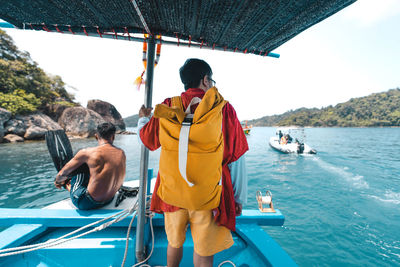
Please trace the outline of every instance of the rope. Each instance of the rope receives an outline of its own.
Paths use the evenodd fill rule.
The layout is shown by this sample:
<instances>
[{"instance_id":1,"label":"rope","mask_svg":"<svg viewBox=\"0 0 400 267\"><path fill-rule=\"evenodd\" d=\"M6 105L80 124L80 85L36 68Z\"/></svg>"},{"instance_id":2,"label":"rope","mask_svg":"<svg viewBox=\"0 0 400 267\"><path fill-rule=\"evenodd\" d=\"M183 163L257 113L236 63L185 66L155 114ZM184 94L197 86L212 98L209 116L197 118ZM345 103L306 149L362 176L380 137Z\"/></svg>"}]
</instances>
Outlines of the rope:
<instances>
[{"instance_id":1,"label":"rope","mask_svg":"<svg viewBox=\"0 0 400 267\"><path fill-rule=\"evenodd\" d=\"M152 248L150 253L148 257L144 260L132 266L133 267L139 266L139 265L143 267L147 266L151 266L150 265L144 264L145 265L140 265L142 264L149 260L152 255L154 248L155 237L154 236L154 231L152 221L153 216L154 218L154 213L150 212L151 213L147 215L150 219L150 226L152 238Z\"/></svg>"},{"instance_id":2,"label":"rope","mask_svg":"<svg viewBox=\"0 0 400 267\"><path fill-rule=\"evenodd\" d=\"M217 266L220 267L226 263L230 263L232 266L236 267L236 266L233 262L229 260L226 260L222 262Z\"/></svg>"},{"instance_id":3,"label":"rope","mask_svg":"<svg viewBox=\"0 0 400 267\"><path fill-rule=\"evenodd\" d=\"M61 239L69 236L79 232L87 228L100 223L104 221L112 218L123 213L126 213L127 211L128 210L124 210L116 214L100 220L87 225L80 228L72 232L58 238L54 240L36 244L11 248L0 250L0 256L2 256L1 253L17 250L30 248L46 244L50 243L55 242Z\"/></svg>"},{"instance_id":4,"label":"rope","mask_svg":"<svg viewBox=\"0 0 400 267\"><path fill-rule=\"evenodd\" d=\"M87 37L88 35L89 37L89 35L86 30L86 27L84 26L82 26L83 30Z\"/></svg>"},{"instance_id":5,"label":"rope","mask_svg":"<svg viewBox=\"0 0 400 267\"><path fill-rule=\"evenodd\" d=\"M0 257L12 256L13 255L21 254L37 250L47 248L54 246L59 245L64 243L78 238L89 234L95 232L105 229L108 225L104 227L103 226L105 225L100 225L100 226L95 228L91 230L76 236L66 239L62 240L58 242L50 242L49 244L45 244L41 246L34 248L24 250L13 252L1 254Z\"/></svg>"},{"instance_id":6,"label":"rope","mask_svg":"<svg viewBox=\"0 0 400 267\"><path fill-rule=\"evenodd\" d=\"M124 30L128 37L129 42L131 39L130 34L126 26L125 28L124 26Z\"/></svg>"},{"instance_id":7,"label":"rope","mask_svg":"<svg viewBox=\"0 0 400 267\"><path fill-rule=\"evenodd\" d=\"M102 35L100 31L99 32L99 27L96 27L97 32L102 39Z\"/></svg>"},{"instance_id":8,"label":"rope","mask_svg":"<svg viewBox=\"0 0 400 267\"><path fill-rule=\"evenodd\" d=\"M57 25L55 25L55 27L57 31L57 32L62 33L63 33L61 30L60 31Z\"/></svg>"},{"instance_id":9,"label":"rope","mask_svg":"<svg viewBox=\"0 0 400 267\"><path fill-rule=\"evenodd\" d=\"M126 240L126 244L124 254L123 260L121 266L122 267L124 267L127 256L127 254L129 243L129 239L131 228L132 225L137 213L135 213L135 216L133 216L130 223L128 227Z\"/></svg>"},{"instance_id":10,"label":"rope","mask_svg":"<svg viewBox=\"0 0 400 267\"><path fill-rule=\"evenodd\" d=\"M89 234L95 232L103 230L111 225L124 219L132 213L137 203L137 200L132 208L126 209L108 217L92 223L82 227L72 232L53 240L31 245L11 248L0 250L0 257L10 256L25 253L33 251L58 245L75 239ZM120 216L115 219L98 226L93 229L73 237L67 239L63 239L81 231L87 228L105 221L117 216ZM10 251L16 251L14 252L9 252ZM136 211L134 216L135 218ZM4 253L8 252L10 253Z\"/></svg>"},{"instance_id":11,"label":"rope","mask_svg":"<svg viewBox=\"0 0 400 267\"><path fill-rule=\"evenodd\" d=\"M137 13L145 29L148 34L152 34L151 33L143 16L136 2L136 0L131 0L131 2L132 2Z\"/></svg>"},{"instance_id":12,"label":"rope","mask_svg":"<svg viewBox=\"0 0 400 267\"><path fill-rule=\"evenodd\" d=\"M75 34L72 30L70 25L68 25L68 29L70 33L71 32L73 34Z\"/></svg>"},{"instance_id":13,"label":"rope","mask_svg":"<svg viewBox=\"0 0 400 267\"><path fill-rule=\"evenodd\" d=\"M147 44L147 40L149 36L148 34L144 34L143 51L142 60L144 68L144 69L140 76L135 79L134 84L135 85L137 86L137 90L139 91L142 84L145 84L145 80L143 78L147 68L147 51L148 49ZM156 50L156 55L154 65L154 67L156 67L160 59L161 47L162 44L161 35L156 35L156 39L160 40L159 41L159 43L157 43Z\"/></svg>"}]
</instances>

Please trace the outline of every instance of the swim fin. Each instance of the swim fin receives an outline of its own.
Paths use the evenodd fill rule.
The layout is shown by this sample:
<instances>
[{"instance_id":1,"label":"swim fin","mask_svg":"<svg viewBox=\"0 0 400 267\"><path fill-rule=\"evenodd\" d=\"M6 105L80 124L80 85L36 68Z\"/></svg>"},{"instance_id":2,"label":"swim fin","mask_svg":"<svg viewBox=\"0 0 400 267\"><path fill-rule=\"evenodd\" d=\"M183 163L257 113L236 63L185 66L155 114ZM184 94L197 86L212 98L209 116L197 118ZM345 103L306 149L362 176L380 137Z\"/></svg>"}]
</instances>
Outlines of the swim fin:
<instances>
[{"instance_id":1,"label":"swim fin","mask_svg":"<svg viewBox=\"0 0 400 267\"><path fill-rule=\"evenodd\" d=\"M47 131L45 135L48 150L52 159L56 169L59 171L62 169L65 164L73 158L73 153L71 144L67 136L63 130L54 130L50 131Z\"/></svg>"}]
</instances>

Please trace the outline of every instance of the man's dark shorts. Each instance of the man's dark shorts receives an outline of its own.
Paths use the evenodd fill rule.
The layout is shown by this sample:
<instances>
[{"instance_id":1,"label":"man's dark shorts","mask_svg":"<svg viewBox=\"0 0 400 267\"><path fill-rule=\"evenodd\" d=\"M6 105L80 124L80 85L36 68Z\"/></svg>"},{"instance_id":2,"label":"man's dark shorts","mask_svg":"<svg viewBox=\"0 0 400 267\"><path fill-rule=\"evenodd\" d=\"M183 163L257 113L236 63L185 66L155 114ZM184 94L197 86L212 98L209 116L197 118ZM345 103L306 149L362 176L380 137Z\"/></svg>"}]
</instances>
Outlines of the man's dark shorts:
<instances>
[{"instance_id":1,"label":"man's dark shorts","mask_svg":"<svg viewBox=\"0 0 400 267\"><path fill-rule=\"evenodd\" d=\"M80 210L87 210L99 208L104 206L110 203L113 199L112 197L109 201L101 202L96 201L92 198L87 190L87 188L90 176L89 168L86 166L83 168L79 168L81 171L72 177L71 182L71 186L70 195L72 203Z\"/></svg>"}]
</instances>

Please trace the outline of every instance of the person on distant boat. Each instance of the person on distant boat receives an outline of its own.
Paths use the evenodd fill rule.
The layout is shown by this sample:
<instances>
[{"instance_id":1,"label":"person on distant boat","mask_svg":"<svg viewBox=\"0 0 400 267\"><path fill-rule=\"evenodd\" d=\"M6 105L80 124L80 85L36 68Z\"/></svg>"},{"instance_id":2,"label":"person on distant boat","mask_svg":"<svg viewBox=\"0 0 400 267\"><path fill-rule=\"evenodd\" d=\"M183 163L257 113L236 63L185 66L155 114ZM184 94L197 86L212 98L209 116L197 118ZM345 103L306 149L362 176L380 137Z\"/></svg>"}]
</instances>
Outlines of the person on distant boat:
<instances>
[{"instance_id":1,"label":"person on distant boat","mask_svg":"<svg viewBox=\"0 0 400 267\"><path fill-rule=\"evenodd\" d=\"M279 130L278 135L278 140L280 144L283 134L281 130Z\"/></svg>"},{"instance_id":2,"label":"person on distant boat","mask_svg":"<svg viewBox=\"0 0 400 267\"><path fill-rule=\"evenodd\" d=\"M302 154L304 151L304 143L301 143L296 137L295 139L295 143L297 147L297 152L298 154Z\"/></svg>"},{"instance_id":3,"label":"person on distant boat","mask_svg":"<svg viewBox=\"0 0 400 267\"><path fill-rule=\"evenodd\" d=\"M282 145L286 145L288 142L288 135L286 134L282 136L280 140L280 144Z\"/></svg>"},{"instance_id":4,"label":"person on distant boat","mask_svg":"<svg viewBox=\"0 0 400 267\"><path fill-rule=\"evenodd\" d=\"M197 59L188 59L180 69L180 75L185 91L178 97L167 98L162 104L156 106L154 116L150 119L152 109L142 106L139 112L138 131L139 141L152 151L161 148L159 171L151 203L151 210L160 213L164 213L166 234L168 239L167 262L169 267L179 266L182 256L187 226L190 224L194 245L193 266L213 266L213 255L232 246L234 242L231 235L230 230L235 231L235 217L241 214L243 205L247 199L247 179L244 156L249 147L241 125L231 104L223 99L215 87L215 83L212 79L212 71L210 67L205 61Z\"/></svg>"},{"instance_id":5,"label":"person on distant boat","mask_svg":"<svg viewBox=\"0 0 400 267\"><path fill-rule=\"evenodd\" d=\"M98 142L98 146L80 150L59 172L55 180L55 186L58 188L64 187L69 191L72 202L78 209L85 210L93 209L101 207L109 203L113 200L115 194L122 185L125 177L126 167L126 157L123 150L114 146L113 143L115 136L116 128L111 122L106 122L98 125L95 136Z\"/></svg>"},{"instance_id":6,"label":"person on distant boat","mask_svg":"<svg viewBox=\"0 0 400 267\"><path fill-rule=\"evenodd\" d=\"M287 143L292 143L293 139L290 135L291 134L287 134Z\"/></svg>"}]
</instances>

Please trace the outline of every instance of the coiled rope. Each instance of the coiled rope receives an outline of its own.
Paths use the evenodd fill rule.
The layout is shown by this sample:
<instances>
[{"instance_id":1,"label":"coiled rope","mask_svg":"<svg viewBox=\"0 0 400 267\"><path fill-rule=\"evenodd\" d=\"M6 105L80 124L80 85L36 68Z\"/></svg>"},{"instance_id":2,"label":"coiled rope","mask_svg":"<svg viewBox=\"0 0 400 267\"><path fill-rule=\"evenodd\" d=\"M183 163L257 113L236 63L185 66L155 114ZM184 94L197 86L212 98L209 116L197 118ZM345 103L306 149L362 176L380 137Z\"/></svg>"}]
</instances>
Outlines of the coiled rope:
<instances>
[{"instance_id":1,"label":"coiled rope","mask_svg":"<svg viewBox=\"0 0 400 267\"><path fill-rule=\"evenodd\" d=\"M142 264L148 261L152 255L154 250L154 245L155 241L154 232L152 221L153 217L154 217L154 213L149 211L149 214L147 215L150 219L150 225L152 240L152 248L147 258L144 260L140 262L133 265L132 267L138 267L136 266L147 267L151 267L151 266L147 264Z\"/></svg>"},{"instance_id":2,"label":"coiled rope","mask_svg":"<svg viewBox=\"0 0 400 267\"><path fill-rule=\"evenodd\" d=\"M133 208L126 209L108 217L84 226L80 228L62 236L53 240L48 241L41 243L30 245L4 249L0 251L0 257L4 257L9 256L21 254L37 250L51 247L70 241L89 234L95 232L103 230L111 225L124 219L131 214L134 213L133 218L136 216L136 212L137 200L132 207ZM69 238L65 238L80 232L85 229L93 226L116 217L117 215L118 217L110 221L104 223L98 226L93 229L75 236Z\"/></svg>"},{"instance_id":3,"label":"coiled rope","mask_svg":"<svg viewBox=\"0 0 400 267\"><path fill-rule=\"evenodd\" d=\"M127 254L129 243L129 238L132 224L134 220L134 216L131 220L131 221L128 227L126 239L126 243L125 248L123 260L121 266L122 267L124 267L126 260ZM147 195L146 198L151 198L151 195ZM145 211L149 211L149 212L151 211L147 210ZM148 210L148 207L147 208ZM152 228L152 225L151 226Z\"/></svg>"}]
</instances>

